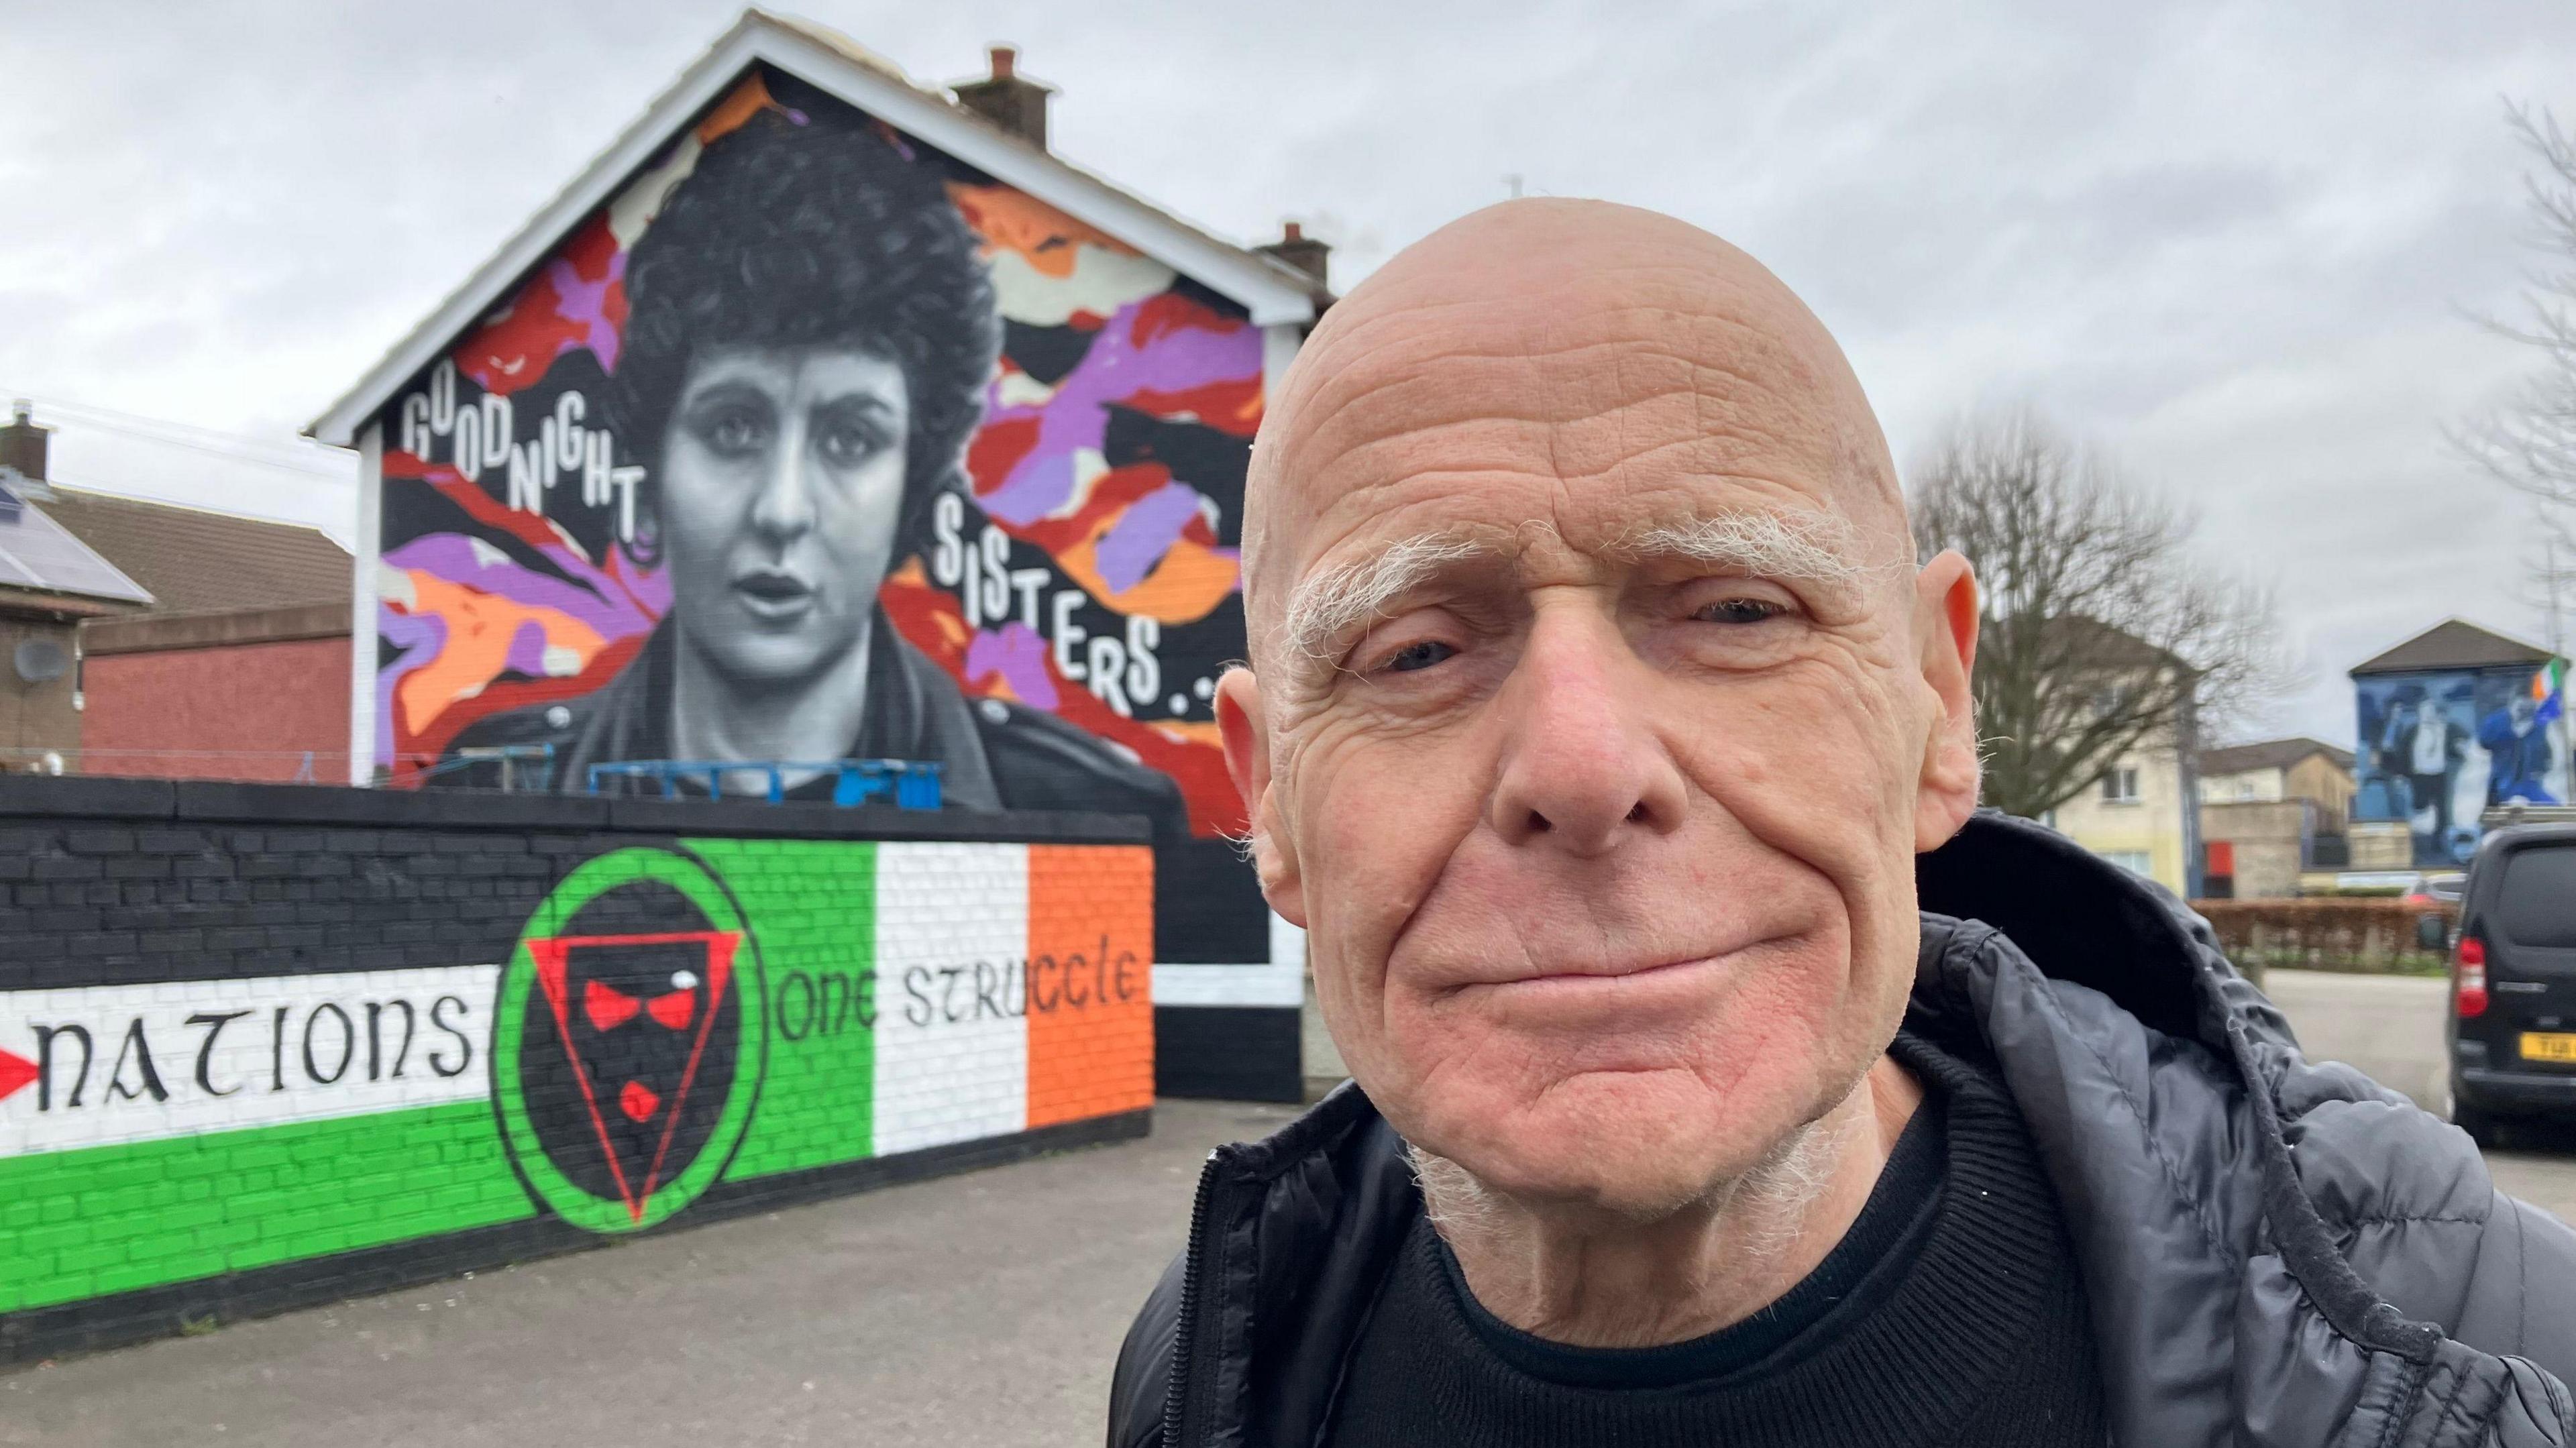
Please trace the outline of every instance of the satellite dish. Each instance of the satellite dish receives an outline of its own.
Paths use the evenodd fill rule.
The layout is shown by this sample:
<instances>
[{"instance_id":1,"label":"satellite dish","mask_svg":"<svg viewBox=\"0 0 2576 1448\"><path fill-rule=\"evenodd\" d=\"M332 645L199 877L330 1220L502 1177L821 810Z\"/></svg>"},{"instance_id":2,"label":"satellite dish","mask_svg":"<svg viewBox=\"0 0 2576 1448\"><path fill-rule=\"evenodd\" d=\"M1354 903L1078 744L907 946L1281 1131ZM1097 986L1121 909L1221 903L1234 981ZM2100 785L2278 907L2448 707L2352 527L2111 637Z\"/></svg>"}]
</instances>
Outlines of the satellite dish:
<instances>
[{"instance_id":1,"label":"satellite dish","mask_svg":"<svg viewBox=\"0 0 2576 1448\"><path fill-rule=\"evenodd\" d=\"M67 652L57 641L41 638L27 638L18 643L14 652L14 667L19 677L26 682L35 683L48 682L62 677L68 670L70 661Z\"/></svg>"}]
</instances>

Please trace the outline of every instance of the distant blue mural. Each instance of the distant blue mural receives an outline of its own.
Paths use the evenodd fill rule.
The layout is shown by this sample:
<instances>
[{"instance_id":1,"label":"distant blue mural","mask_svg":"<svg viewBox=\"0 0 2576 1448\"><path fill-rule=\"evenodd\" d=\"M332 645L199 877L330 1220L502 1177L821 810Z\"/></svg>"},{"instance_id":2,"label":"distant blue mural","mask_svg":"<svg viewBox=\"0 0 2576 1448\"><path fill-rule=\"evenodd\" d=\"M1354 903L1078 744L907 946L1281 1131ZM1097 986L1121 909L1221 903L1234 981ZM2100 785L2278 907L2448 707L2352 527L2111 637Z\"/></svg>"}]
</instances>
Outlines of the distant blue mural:
<instances>
[{"instance_id":1,"label":"distant blue mural","mask_svg":"<svg viewBox=\"0 0 2576 1448\"><path fill-rule=\"evenodd\" d=\"M2415 864L2421 868L2465 864L2476 848L2484 809L2506 803L2557 804L2569 799L2568 763L2548 710L2534 692L2530 665L2485 670L2376 676L2355 680L2358 722L2354 820L2408 822Z\"/></svg>"}]
</instances>

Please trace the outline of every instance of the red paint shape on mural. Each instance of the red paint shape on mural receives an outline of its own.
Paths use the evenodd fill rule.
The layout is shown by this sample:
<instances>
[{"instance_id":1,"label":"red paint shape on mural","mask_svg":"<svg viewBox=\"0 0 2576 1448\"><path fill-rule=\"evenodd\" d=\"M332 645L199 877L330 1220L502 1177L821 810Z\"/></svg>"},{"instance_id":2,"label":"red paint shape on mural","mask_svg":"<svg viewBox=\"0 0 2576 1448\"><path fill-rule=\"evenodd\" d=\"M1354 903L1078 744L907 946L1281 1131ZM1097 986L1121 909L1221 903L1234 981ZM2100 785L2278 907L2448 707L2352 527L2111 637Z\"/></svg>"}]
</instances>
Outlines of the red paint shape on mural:
<instances>
[{"instance_id":1,"label":"red paint shape on mural","mask_svg":"<svg viewBox=\"0 0 2576 1448\"><path fill-rule=\"evenodd\" d=\"M686 1029L694 1015L696 1000L695 992L683 990L670 993L654 998L646 1007L653 1020L668 1030L677 1031Z\"/></svg>"},{"instance_id":2,"label":"red paint shape on mural","mask_svg":"<svg viewBox=\"0 0 2576 1448\"><path fill-rule=\"evenodd\" d=\"M36 1080L39 1069L36 1062L4 1050L0 1050L0 1099L4 1099Z\"/></svg>"},{"instance_id":3,"label":"red paint shape on mural","mask_svg":"<svg viewBox=\"0 0 2576 1448\"><path fill-rule=\"evenodd\" d=\"M634 997L614 990L593 979L585 984L583 995L584 1011L593 1027L602 1031L614 1030L638 1013L641 1003Z\"/></svg>"},{"instance_id":4,"label":"red paint shape on mural","mask_svg":"<svg viewBox=\"0 0 2576 1448\"><path fill-rule=\"evenodd\" d=\"M1230 379L1195 388L1170 391L1142 389L1121 400L1123 405L1165 420L1188 415L1210 427L1236 436L1251 437L1256 431L1262 415L1261 379L1257 377Z\"/></svg>"},{"instance_id":5,"label":"red paint shape on mural","mask_svg":"<svg viewBox=\"0 0 2576 1448\"><path fill-rule=\"evenodd\" d=\"M651 1116L660 1106L660 1097L641 1082L629 1080L619 1094L619 1107L629 1119L641 1123Z\"/></svg>"},{"instance_id":6,"label":"red paint shape on mural","mask_svg":"<svg viewBox=\"0 0 2576 1448\"><path fill-rule=\"evenodd\" d=\"M613 365L626 314L619 250L604 213L574 236L493 321L469 336L453 354L459 370L489 392L506 396L539 382L562 354L586 347L601 355L603 367Z\"/></svg>"},{"instance_id":7,"label":"red paint shape on mural","mask_svg":"<svg viewBox=\"0 0 2576 1448\"><path fill-rule=\"evenodd\" d=\"M979 497L1000 486L1040 440L1041 419L1031 417L993 423L981 429L974 437L967 450L966 468Z\"/></svg>"},{"instance_id":8,"label":"red paint shape on mural","mask_svg":"<svg viewBox=\"0 0 2576 1448\"><path fill-rule=\"evenodd\" d=\"M1140 350L1164 335L1186 329L1231 332L1241 325L1221 315L1204 304L1178 292L1164 292L1147 299L1138 306L1130 326L1130 342Z\"/></svg>"}]
</instances>

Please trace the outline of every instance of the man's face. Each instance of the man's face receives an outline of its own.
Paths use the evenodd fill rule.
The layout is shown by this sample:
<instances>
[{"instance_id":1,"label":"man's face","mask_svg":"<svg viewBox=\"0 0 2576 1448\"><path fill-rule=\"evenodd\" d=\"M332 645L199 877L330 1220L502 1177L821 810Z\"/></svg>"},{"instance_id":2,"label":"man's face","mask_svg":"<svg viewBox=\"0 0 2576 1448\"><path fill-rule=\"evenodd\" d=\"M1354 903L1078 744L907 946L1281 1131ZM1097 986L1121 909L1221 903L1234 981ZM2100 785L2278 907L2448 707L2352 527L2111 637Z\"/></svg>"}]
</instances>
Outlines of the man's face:
<instances>
[{"instance_id":1,"label":"man's face","mask_svg":"<svg viewBox=\"0 0 2576 1448\"><path fill-rule=\"evenodd\" d=\"M861 349L735 349L706 350L693 357L666 430L659 483L661 529L673 584L673 612L688 643L724 675L747 687L793 683L810 677L856 645L889 562L903 497L909 407L905 374L895 362Z\"/></svg>"},{"instance_id":2,"label":"man's face","mask_svg":"<svg viewBox=\"0 0 2576 1448\"><path fill-rule=\"evenodd\" d=\"M1873 423L1861 449L1817 358L1759 333L1784 321L1747 302L1602 265L1560 293L1374 311L1315 363L1335 378L1289 399L1324 422L1277 447L1260 576L1289 597L1249 679L1229 679L1238 721L1228 732L1265 838L1264 879L1279 909L1307 926L1320 1006L1353 1074L1407 1139L1519 1198L1646 1215L1672 1210L1749 1168L1850 1092L1893 1034L1915 970L1913 855L1954 830L1976 794L1965 729L1965 652L1917 610L1973 630L1973 588L1955 557L1918 577L1885 481Z\"/></svg>"}]
</instances>

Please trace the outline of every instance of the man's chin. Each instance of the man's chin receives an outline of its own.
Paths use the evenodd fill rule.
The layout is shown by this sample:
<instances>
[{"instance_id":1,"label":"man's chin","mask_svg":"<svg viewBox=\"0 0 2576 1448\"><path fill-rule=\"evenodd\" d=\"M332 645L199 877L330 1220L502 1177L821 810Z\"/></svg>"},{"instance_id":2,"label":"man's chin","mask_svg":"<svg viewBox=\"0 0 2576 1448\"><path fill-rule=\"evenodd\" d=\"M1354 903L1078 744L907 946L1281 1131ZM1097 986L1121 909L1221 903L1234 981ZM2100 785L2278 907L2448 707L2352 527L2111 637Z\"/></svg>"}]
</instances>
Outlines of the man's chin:
<instances>
[{"instance_id":1,"label":"man's chin","mask_svg":"<svg viewBox=\"0 0 2576 1448\"><path fill-rule=\"evenodd\" d=\"M1626 1217L1654 1218L1682 1209L1730 1179L1752 1170L1797 1123L1795 1111L1746 1110L1750 1103L1720 1101L1689 1072L1596 1072L1560 1080L1515 1105L1487 1111L1463 1106L1426 1131L1420 1146L1456 1164L1490 1191L1532 1208L1587 1211Z\"/></svg>"}]
</instances>

